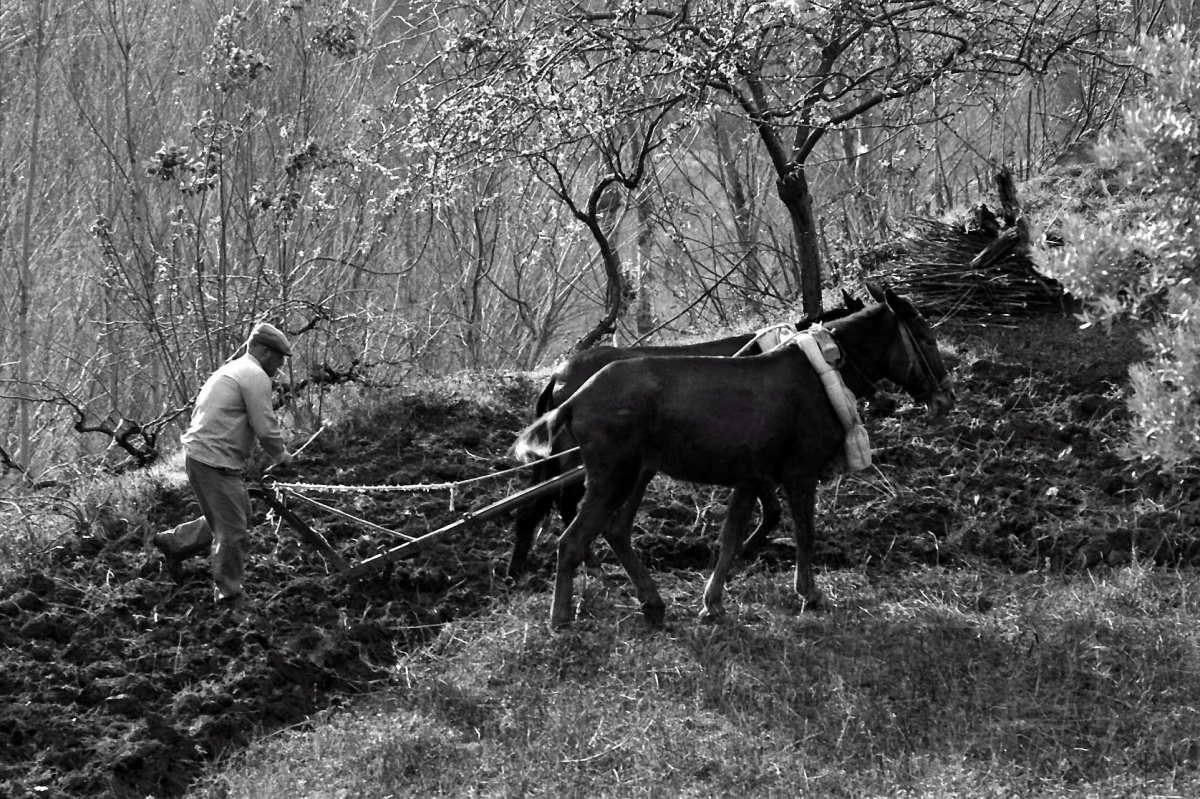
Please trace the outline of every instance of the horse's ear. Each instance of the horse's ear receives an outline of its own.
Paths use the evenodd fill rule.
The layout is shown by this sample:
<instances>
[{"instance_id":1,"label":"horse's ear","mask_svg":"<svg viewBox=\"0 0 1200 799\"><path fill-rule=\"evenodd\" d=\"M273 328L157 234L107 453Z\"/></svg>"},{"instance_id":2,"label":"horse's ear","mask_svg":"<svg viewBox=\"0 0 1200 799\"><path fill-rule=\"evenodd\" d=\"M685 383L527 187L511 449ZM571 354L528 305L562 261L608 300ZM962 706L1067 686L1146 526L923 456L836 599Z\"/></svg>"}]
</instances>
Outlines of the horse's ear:
<instances>
[{"instance_id":1,"label":"horse's ear","mask_svg":"<svg viewBox=\"0 0 1200 799\"><path fill-rule=\"evenodd\" d=\"M885 302L885 291L876 284L872 282L866 282L866 287L869 294L876 302L881 303Z\"/></svg>"},{"instance_id":2,"label":"horse's ear","mask_svg":"<svg viewBox=\"0 0 1200 799\"><path fill-rule=\"evenodd\" d=\"M889 288L885 293L884 301L892 312L902 319L910 319L919 316L919 311L913 304L906 299L898 295Z\"/></svg>"},{"instance_id":3,"label":"horse's ear","mask_svg":"<svg viewBox=\"0 0 1200 799\"><path fill-rule=\"evenodd\" d=\"M863 302L855 297L844 289L841 290L843 298L843 307L851 311L863 310L865 306Z\"/></svg>"}]
</instances>

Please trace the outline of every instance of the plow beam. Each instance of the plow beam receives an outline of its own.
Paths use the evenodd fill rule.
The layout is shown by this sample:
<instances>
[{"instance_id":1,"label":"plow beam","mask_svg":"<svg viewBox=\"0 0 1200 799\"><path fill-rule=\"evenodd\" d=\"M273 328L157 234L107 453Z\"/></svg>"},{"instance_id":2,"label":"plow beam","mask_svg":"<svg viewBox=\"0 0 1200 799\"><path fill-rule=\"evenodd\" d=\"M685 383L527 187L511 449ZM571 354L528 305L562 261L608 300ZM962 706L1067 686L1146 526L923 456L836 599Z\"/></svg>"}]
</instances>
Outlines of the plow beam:
<instances>
[{"instance_id":1,"label":"plow beam","mask_svg":"<svg viewBox=\"0 0 1200 799\"><path fill-rule=\"evenodd\" d=\"M349 563L337 553L321 534L307 525L297 514L286 506L279 495L278 490L267 482L263 482L260 487L260 491L255 493L262 498L271 509L296 532L303 541L318 551L328 563L341 573L351 568Z\"/></svg>"},{"instance_id":2,"label":"plow beam","mask_svg":"<svg viewBox=\"0 0 1200 799\"><path fill-rule=\"evenodd\" d=\"M441 535L484 522L544 495L560 490L565 486L584 481L584 466L579 466L554 478L516 493L474 512L470 512L455 522L369 558L342 571L341 576L358 577L382 567L389 562L415 555Z\"/></svg>"}]
</instances>

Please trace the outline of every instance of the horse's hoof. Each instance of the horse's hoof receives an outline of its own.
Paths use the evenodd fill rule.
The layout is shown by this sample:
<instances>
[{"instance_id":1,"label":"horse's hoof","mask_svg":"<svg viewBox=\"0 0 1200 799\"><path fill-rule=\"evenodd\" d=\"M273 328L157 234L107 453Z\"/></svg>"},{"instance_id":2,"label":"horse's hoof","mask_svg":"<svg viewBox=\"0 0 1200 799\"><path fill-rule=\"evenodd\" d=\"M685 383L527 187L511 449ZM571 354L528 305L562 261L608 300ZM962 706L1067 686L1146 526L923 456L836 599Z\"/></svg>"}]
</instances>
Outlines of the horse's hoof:
<instances>
[{"instance_id":1,"label":"horse's hoof","mask_svg":"<svg viewBox=\"0 0 1200 799\"><path fill-rule=\"evenodd\" d=\"M649 624L657 628L662 628L665 624L665 603L661 600L644 603L641 608L644 617Z\"/></svg>"},{"instance_id":2,"label":"horse's hoof","mask_svg":"<svg viewBox=\"0 0 1200 799\"><path fill-rule=\"evenodd\" d=\"M743 564L751 564L760 558L768 548L770 541L766 539L756 541L748 540L744 543L737 556L737 561Z\"/></svg>"},{"instance_id":3,"label":"horse's hoof","mask_svg":"<svg viewBox=\"0 0 1200 799\"><path fill-rule=\"evenodd\" d=\"M550 631L560 631L572 625L575 619L573 613L562 613L556 614L552 613L548 624Z\"/></svg>"},{"instance_id":4,"label":"horse's hoof","mask_svg":"<svg viewBox=\"0 0 1200 799\"><path fill-rule=\"evenodd\" d=\"M811 612L821 612L827 610L827 606L824 597L820 592L816 591L806 597L801 597L801 610Z\"/></svg>"},{"instance_id":5,"label":"horse's hoof","mask_svg":"<svg viewBox=\"0 0 1200 799\"><path fill-rule=\"evenodd\" d=\"M713 624L718 622L726 616L724 606L719 604L710 607L706 606L702 609L699 615L700 622L706 624Z\"/></svg>"}]
</instances>

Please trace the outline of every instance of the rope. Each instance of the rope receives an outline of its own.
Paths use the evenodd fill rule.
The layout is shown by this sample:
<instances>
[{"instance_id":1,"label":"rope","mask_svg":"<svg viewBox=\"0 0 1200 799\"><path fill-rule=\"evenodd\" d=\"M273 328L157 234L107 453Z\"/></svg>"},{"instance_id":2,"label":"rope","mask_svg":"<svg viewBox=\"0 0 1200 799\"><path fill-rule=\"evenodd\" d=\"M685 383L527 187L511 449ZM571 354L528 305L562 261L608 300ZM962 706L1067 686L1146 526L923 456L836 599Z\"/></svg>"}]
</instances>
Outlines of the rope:
<instances>
[{"instance_id":1,"label":"rope","mask_svg":"<svg viewBox=\"0 0 1200 799\"><path fill-rule=\"evenodd\" d=\"M450 493L450 510L454 512L455 494L460 487L485 480L504 477L577 451L578 447L538 460L502 471L460 481L432 484L355 486L324 484L271 482L272 487L327 512L365 527L413 542L416 538L407 534L398 532L337 509L306 496L303 491L334 493L364 493L376 491L395 492L429 492L448 489ZM467 513L463 518L469 518L473 513Z\"/></svg>"},{"instance_id":2,"label":"rope","mask_svg":"<svg viewBox=\"0 0 1200 799\"><path fill-rule=\"evenodd\" d=\"M458 488L487 480L502 478L577 451L576 447L540 460L501 471L459 481L430 484L416 484L398 485L394 484L360 485L320 484L297 482L273 482L274 487L295 492L306 491L318 493L344 493L405 492L410 493L449 490L453 493Z\"/></svg>"},{"instance_id":3,"label":"rope","mask_svg":"<svg viewBox=\"0 0 1200 799\"><path fill-rule=\"evenodd\" d=\"M290 495L309 504L332 514L374 530L386 533L392 536L402 538L408 541L416 540L414 536L392 530L367 520L339 510L323 503L317 501L300 493L292 491Z\"/></svg>"}]
</instances>

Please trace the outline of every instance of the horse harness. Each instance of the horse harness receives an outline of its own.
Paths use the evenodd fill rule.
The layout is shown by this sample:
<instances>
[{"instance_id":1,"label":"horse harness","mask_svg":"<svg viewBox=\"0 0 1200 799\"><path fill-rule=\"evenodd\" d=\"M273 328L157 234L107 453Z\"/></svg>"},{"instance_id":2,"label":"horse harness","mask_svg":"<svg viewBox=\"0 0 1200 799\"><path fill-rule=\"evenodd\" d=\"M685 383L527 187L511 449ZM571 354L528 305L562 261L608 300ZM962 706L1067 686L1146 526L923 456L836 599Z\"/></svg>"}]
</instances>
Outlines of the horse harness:
<instances>
[{"instance_id":1,"label":"horse harness","mask_svg":"<svg viewBox=\"0 0 1200 799\"><path fill-rule=\"evenodd\" d=\"M906 321L895 315L901 339L908 361L908 370L906 374L906 380L911 376L914 370L920 370L921 383L928 388L918 394L910 392L913 399L919 402L923 402L938 391L947 390L950 384L949 375L940 380L936 379L932 365L916 343L915 336ZM869 392L864 396L869 397L875 394L881 381L870 378L855 362L844 348L837 344L831 332L819 325L813 327L822 329L842 354L837 363L830 361L837 369L844 365L852 369L861 380L869 386Z\"/></svg>"},{"instance_id":2,"label":"horse harness","mask_svg":"<svg viewBox=\"0 0 1200 799\"><path fill-rule=\"evenodd\" d=\"M799 333L789 325L778 325L758 331L753 339L738 354L744 353L756 342L764 353L786 346L794 346L803 352L820 379L837 417L845 432L843 450L839 459L840 464L852 472L865 468L871 464L871 452L868 435L857 412L854 394L846 386L839 369L846 360L843 351L829 329L820 324L814 324Z\"/></svg>"},{"instance_id":3,"label":"horse harness","mask_svg":"<svg viewBox=\"0 0 1200 799\"><path fill-rule=\"evenodd\" d=\"M763 353L791 344L797 346L801 337L812 336L819 346L826 362L836 370L846 366L854 370L858 377L869 386L871 397L878 389L879 381L870 379L838 343L829 329L818 323L799 333L790 324L778 324L757 331L755 335L735 356L745 355L756 342ZM906 379L916 370L921 370L921 383L929 388L918 394L912 393L913 400L922 402L939 391L947 391L951 382L948 375L938 380L932 366L916 342L914 334L908 324L898 315L894 315L899 328L901 340L908 358L908 371Z\"/></svg>"},{"instance_id":4,"label":"horse harness","mask_svg":"<svg viewBox=\"0 0 1200 799\"><path fill-rule=\"evenodd\" d=\"M930 387L919 394L912 394L913 399L921 403L939 391L950 391L951 382L949 374L938 380L935 376L934 370L922 350L917 346L914 335L908 324L897 315L897 322L901 335L901 339L909 359L908 368L909 375L919 367L923 367L923 383Z\"/></svg>"}]
</instances>

